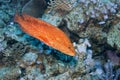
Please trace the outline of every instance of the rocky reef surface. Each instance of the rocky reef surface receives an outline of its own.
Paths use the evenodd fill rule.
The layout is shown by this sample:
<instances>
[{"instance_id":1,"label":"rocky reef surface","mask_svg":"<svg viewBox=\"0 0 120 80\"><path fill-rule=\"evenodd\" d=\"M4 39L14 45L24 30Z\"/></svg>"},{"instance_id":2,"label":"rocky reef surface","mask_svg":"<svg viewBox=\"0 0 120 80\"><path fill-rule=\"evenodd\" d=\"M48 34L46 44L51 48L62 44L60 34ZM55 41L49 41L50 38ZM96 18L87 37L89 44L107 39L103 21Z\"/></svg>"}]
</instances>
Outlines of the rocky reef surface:
<instances>
[{"instance_id":1,"label":"rocky reef surface","mask_svg":"<svg viewBox=\"0 0 120 80\"><path fill-rule=\"evenodd\" d=\"M119 80L120 78L120 35L119 37L120 31L120 0L0 0L0 80ZM64 54L46 45L42 42L25 33L20 29L20 25L14 22L14 15L17 13L25 13L35 17L43 20L51 24L52 24L61 29L68 35L73 43L76 53L76 55L72 57Z\"/></svg>"}]
</instances>

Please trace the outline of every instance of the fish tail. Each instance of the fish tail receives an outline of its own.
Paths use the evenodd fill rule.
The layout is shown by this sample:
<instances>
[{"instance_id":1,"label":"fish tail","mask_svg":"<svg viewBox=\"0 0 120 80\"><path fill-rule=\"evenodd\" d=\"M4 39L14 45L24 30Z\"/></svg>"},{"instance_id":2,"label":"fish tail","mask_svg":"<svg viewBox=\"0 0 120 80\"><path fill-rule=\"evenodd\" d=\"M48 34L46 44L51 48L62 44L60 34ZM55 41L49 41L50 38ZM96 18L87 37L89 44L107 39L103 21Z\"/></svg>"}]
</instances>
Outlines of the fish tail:
<instances>
[{"instance_id":1,"label":"fish tail","mask_svg":"<svg viewBox=\"0 0 120 80\"><path fill-rule=\"evenodd\" d=\"M18 22L17 23L21 21L22 20L22 16L20 16L17 12L14 17L14 22Z\"/></svg>"}]
</instances>

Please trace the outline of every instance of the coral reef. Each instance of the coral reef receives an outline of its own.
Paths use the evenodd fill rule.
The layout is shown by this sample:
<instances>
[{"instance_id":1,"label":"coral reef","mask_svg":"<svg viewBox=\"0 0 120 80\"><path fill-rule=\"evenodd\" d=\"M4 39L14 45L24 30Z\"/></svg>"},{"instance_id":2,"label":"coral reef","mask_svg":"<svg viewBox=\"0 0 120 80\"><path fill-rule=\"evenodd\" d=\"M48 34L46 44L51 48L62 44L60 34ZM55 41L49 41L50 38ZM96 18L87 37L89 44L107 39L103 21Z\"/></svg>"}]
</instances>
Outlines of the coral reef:
<instances>
[{"instance_id":1,"label":"coral reef","mask_svg":"<svg viewBox=\"0 0 120 80\"><path fill-rule=\"evenodd\" d=\"M118 55L116 54L120 54L115 51L109 50L108 49L105 53L111 62L114 66L116 65L120 65L120 59Z\"/></svg>"},{"instance_id":2,"label":"coral reef","mask_svg":"<svg viewBox=\"0 0 120 80\"><path fill-rule=\"evenodd\" d=\"M120 31L120 21L119 23L113 26L112 27L112 28L109 32L107 38L107 40L108 44L112 46L112 47L116 46L120 51L120 35L119 37Z\"/></svg>"},{"instance_id":3,"label":"coral reef","mask_svg":"<svg viewBox=\"0 0 120 80\"><path fill-rule=\"evenodd\" d=\"M66 1L62 0L53 0L55 1L51 0L50 1L50 3L48 3L49 7L47 8L54 9L53 11L57 10L70 11L72 10L72 6L71 8L72 5L70 5L70 1L69 3L67 0Z\"/></svg>"},{"instance_id":4,"label":"coral reef","mask_svg":"<svg viewBox=\"0 0 120 80\"><path fill-rule=\"evenodd\" d=\"M8 67L3 67L5 68L0 68L0 79L3 80L18 80L18 78L21 74L21 71L19 67L10 67L12 68Z\"/></svg>"},{"instance_id":5,"label":"coral reef","mask_svg":"<svg viewBox=\"0 0 120 80\"><path fill-rule=\"evenodd\" d=\"M35 10L35 2L39 0L4 0L0 0L0 80L120 80L120 44L120 36L119 38L120 30L120 0L41 0L39 1L44 3L39 3L44 6L38 6ZM45 21L56 26L57 27L65 31L72 41L76 54L75 56L69 56L62 53L46 45L45 44L21 31L20 26L13 21L15 12L20 12L24 13L25 12ZM29 12L29 8L30 10L34 9L36 13Z\"/></svg>"},{"instance_id":6,"label":"coral reef","mask_svg":"<svg viewBox=\"0 0 120 80\"><path fill-rule=\"evenodd\" d=\"M118 6L115 2L115 1L113 2L109 0L105 1L101 0L102 1L98 0L86 0L88 1L82 0L65 0L67 1L59 0L54 0L53 2L52 0L50 4L49 2L50 7L50 11L49 13L53 15L54 14L55 16L55 14L59 15L62 14L58 12L60 11L55 12L53 12L57 10L61 10L61 9L68 12L66 15L64 15L63 19L67 21L67 26L69 30L74 31L78 31L82 29L84 25L85 26L88 26L89 24L89 22L91 19L97 23L95 24L103 25L101 24L106 24L107 20L109 20L111 17L112 16L117 13L117 10ZM62 5L62 7L58 7L60 6ZM64 4L65 3L67 4Z\"/></svg>"},{"instance_id":7,"label":"coral reef","mask_svg":"<svg viewBox=\"0 0 120 80\"><path fill-rule=\"evenodd\" d=\"M78 35L80 37L89 37L98 40L99 42L104 39L107 35L107 33L110 27L115 24L115 20L118 14L119 4L116 3L116 1L106 0L107 1L101 0L86 0L88 1L82 0L67 0L64 2L68 3L66 4L65 5L63 0L58 0L58 4L59 3L58 5L56 0L54 0L50 2L48 8L48 12L44 13L41 19L46 21L56 26L63 25L61 26L66 25L64 26L68 28L67 29ZM67 13L61 16L62 13L58 12L61 11L61 7L63 11L61 12L65 12L65 9ZM65 6L59 7L60 5L64 5L68 7L69 8L68 10ZM118 21L120 20L116 20L116 22ZM49 8L50 5L50 10Z\"/></svg>"},{"instance_id":8,"label":"coral reef","mask_svg":"<svg viewBox=\"0 0 120 80\"><path fill-rule=\"evenodd\" d=\"M108 61L107 63L105 63L103 68L105 69L103 70L102 67L100 67L100 65L99 66L100 68L96 69L97 72L99 73L98 77L99 77L99 79L101 79L101 80L119 80L119 75L120 75L120 68L117 69L116 71L113 70L113 64L109 60ZM102 76L101 76L102 73ZM98 70L99 69L99 70ZM99 72L98 71L99 71Z\"/></svg>"},{"instance_id":9,"label":"coral reef","mask_svg":"<svg viewBox=\"0 0 120 80\"><path fill-rule=\"evenodd\" d=\"M37 67L36 65L32 66L29 65L28 67L23 67L26 68L26 76L20 78L22 79L23 79L23 80L28 78L29 79L33 79L37 80L37 78L43 79L47 80L60 79L61 76L62 78L62 80L70 79L71 80L78 77L83 74L89 71L86 69L85 69L88 65L90 69L91 68L92 68L94 64L91 65L90 63L85 63L84 65L84 59L87 60L92 60L90 61L94 62L91 57L88 56L92 56L92 55L91 51L87 49L87 46L91 47L89 46L91 46L88 40L87 39L83 40L85 39L82 40L81 38L79 45L75 43L74 44L76 48L77 54L73 59L75 59L75 62L71 60L70 63L64 63L56 59L53 56L49 55L39 55L39 56L36 62L37 62ZM42 70L40 69L44 69L40 66L43 66L44 64L45 72L43 73L39 72ZM81 52L81 47L85 48L84 49L84 51L82 50ZM37 68L37 72L33 72L36 71ZM77 62L75 65L76 60ZM38 76L39 74L39 78ZM53 60L54 59L54 62ZM82 66L79 66L80 65ZM34 77L35 76L37 77ZM62 77L63 76L65 77Z\"/></svg>"}]
</instances>

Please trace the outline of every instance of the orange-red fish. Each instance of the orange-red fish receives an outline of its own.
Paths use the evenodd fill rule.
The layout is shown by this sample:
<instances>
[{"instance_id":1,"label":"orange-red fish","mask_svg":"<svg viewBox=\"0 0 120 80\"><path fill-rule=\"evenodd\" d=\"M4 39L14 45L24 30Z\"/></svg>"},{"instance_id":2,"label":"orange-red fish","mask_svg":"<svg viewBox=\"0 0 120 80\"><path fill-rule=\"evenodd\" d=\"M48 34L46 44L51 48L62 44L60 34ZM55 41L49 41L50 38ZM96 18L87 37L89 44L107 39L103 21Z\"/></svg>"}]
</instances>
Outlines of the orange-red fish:
<instances>
[{"instance_id":1,"label":"orange-red fish","mask_svg":"<svg viewBox=\"0 0 120 80\"><path fill-rule=\"evenodd\" d=\"M49 46L53 47L53 48L62 52L65 54L72 56L75 56L75 51L73 46L70 40L64 32L58 28L42 20L40 20L31 16L24 14L21 15L21 16L17 14L15 16L15 22L16 22L20 24L23 31L28 34L38 39L43 42Z\"/></svg>"}]
</instances>

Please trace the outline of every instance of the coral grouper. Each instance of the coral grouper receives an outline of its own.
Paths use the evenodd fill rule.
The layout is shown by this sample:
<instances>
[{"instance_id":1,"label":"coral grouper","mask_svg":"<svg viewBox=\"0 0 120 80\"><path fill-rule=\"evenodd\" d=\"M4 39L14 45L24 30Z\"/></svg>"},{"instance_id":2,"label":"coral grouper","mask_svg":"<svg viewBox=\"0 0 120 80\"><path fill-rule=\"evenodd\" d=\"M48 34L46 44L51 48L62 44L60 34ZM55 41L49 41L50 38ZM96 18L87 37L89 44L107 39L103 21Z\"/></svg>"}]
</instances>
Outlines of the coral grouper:
<instances>
[{"instance_id":1,"label":"coral grouper","mask_svg":"<svg viewBox=\"0 0 120 80\"><path fill-rule=\"evenodd\" d=\"M20 24L23 31L28 34L40 40L49 46L50 46L56 49L57 50L58 50L64 53L65 54L72 56L75 56L75 51L73 46L70 40L63 31L56 27L46 22L33 17L25 14L22 14L21 16L17 14L15 16L15 22L19 23Z\"/></svg>"}]
</instances>

